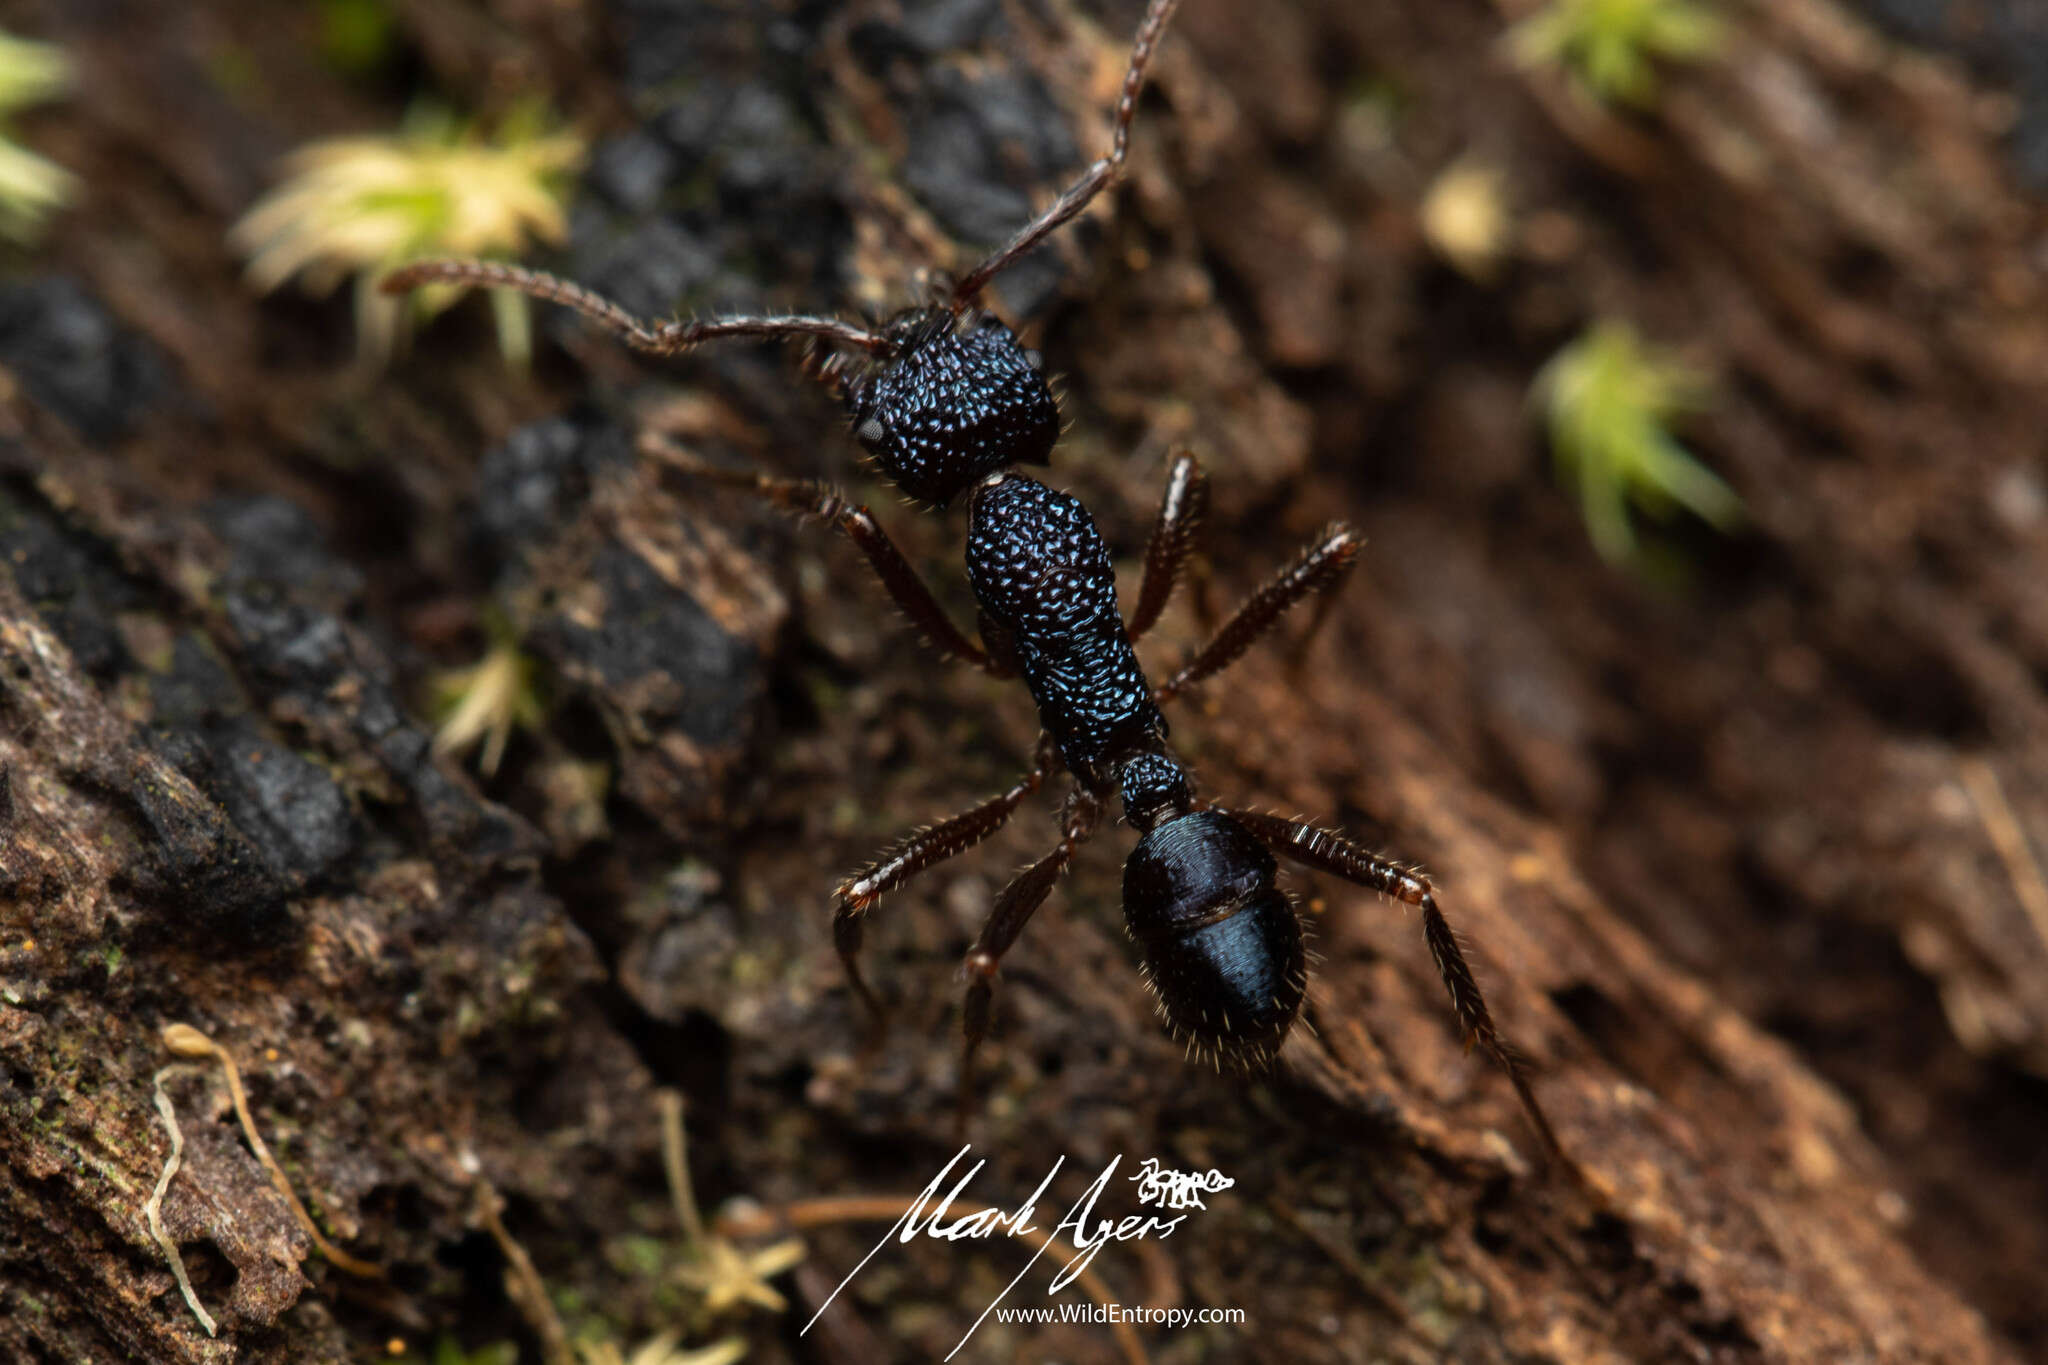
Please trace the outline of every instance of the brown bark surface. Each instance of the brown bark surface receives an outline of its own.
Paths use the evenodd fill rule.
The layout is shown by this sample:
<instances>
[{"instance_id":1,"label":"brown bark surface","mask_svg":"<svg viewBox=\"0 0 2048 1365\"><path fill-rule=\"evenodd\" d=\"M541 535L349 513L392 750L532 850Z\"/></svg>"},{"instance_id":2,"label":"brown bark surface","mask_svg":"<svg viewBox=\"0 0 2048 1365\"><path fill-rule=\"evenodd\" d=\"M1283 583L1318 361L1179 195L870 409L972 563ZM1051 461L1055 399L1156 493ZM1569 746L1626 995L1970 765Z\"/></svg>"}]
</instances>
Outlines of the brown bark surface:
<instances>
[{"instance_id":1,"label":"brown bark surface","mask_svg":"<svg viewBox=\"0 0 2048 1365\"><path fill-rule=\"evenodd\" d=\"M1425 864L1579 1171L1541 1171L1504 1079L1460 1043L1414 917L1336 881L1291 874L1321 955L1307 1020L1270 1076L1201 1071L1158 1030L1121 929L1117 874L1130 831L1105 827L1008 958L973 1141L991 1160L971 1196L1010 1206L1064 1153L1061 1209L1112 1156L1222 1171L1237 1182L1170 1240L1104 1252L1096 1269L1122 1302L1245 1308L1248 1325L1141 1334L1153 1360L2015 1361L2048 1349L2048 884L2048 506L2039 435L2048 347L2037 251L2048 214L2017 182L1996 133L2015 111L1966 75L1814 0L1739 8L1722 58L1672 77L1654 112L1603 115L1500 51L1514 4L1185 0L1113 201L1001 288L1065 382L1066 434L1051 476L1094 509L1131 582L1170 446L1193 446L1215 479L1201 571L1145 648L1155 679L1330 517L1368 533L1363 565L1304 654L1284 634L1176 708L1174 739L1210 798L1319 818ZM313 7L20 4L0 26L64 41L81 67L77 93L23 125L87 189L0 299L0 1356L31 1361L344 1362L526 1336L474 1208L484 1178L576 1329L745 1335L754 1361L941 1358L1025 1259L1017 1246L919 1244L877 1257L809 1336L796 1330L883 1231L871 1223L814 1228L788 1313L707 1322L659 1269L679 1253L656 1147L655 1088L685 1092L700 1196L769 1205L914 1192L951 1156L960 957L1009 872L1053 847L1057 792L872 916L867 961L893 1022L872 1049L830 944L830 888L901 831L1000 791L1028 764L1035 724L1021 686L935 665L882 603L849 547L633 456L649 427L704 457L855 486L967 621L959 517L916 512L860 478L843 424L784 355L732 347L653 371L556 316L533 376L503 369L477 307L436 324L390 374L351 369L347 301L253 300L222 237L294 144L392 124L416 87L478 105L541 88L605 140L563 269L670 303L888 310L924 270L972 263L976 224L1051 195L1101 143L1135 13L1128 5L394 4L402 61L368 82L322 65ZM1549 470L1525 398L1540 363L1596 316L1623 316L1716 374L1714 406L1683 435L1745 498L1751 523L1731 539L1679 534L1664 587L1601 564ZM549 716L488 780L431 749L427 676L473 659L498 627L539 662ZM1417 224L1422 194L1462 154L1504 167L1518 229L1503 272L1476 284L1435 260ZM389 1274L356 1281L320 1260L242 1138L217 1070L164 1051L168 1023L200 1026L240 1061L265 1139L329 1236ZM1106 1328L988 1322L959 1359L1123 1359ZM160 1079L186 1143L161 1213L220 1336L186 1309L143 1213L171 1146L152 1094ZM629 192L657 128L659 193Z\"/></svg>"}]
</instances>

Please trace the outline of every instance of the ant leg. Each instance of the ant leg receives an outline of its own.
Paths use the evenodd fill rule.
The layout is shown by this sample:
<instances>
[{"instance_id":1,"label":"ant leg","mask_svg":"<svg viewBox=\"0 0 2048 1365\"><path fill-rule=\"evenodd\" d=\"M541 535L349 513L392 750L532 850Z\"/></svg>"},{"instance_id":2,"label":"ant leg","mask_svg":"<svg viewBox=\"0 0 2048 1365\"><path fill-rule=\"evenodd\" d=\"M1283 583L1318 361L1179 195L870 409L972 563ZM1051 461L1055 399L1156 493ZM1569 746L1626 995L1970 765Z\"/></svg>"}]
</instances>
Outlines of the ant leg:
<instances>
[{"instance_id":1,"label":"ant leg","mask_svg":"<svg viewBox=\"0 0 2048 1365\"><path fill-rule=\"evenodd\" d=\"M972 1108L974 1058L988 1031L1000 959L1008 951L1070 863L1080 845L1092 836L1101 810L1098 800L1078 789L1066 819L1061 843L1049 854L1018 874L999 894L977 938L962 962L968 984L963 1002L963 1050L956 1121L958 1133L964 1136Z\"/></svg>"},{"instance_id":2,"label":"ant leg","mask_svg":"<svg viewBox=\"0 0 2048 1365\"><path fill-rule=\"evenodd\" d=\"M1002 828L1019 804L1041 787L1047 775L1054 771L1057 762L1049 737L1041 735L1032 769L1006 792L941 822L915 830L884 851L876 860L838 886L833 937L851 986L878 1023L883 1011L858 967L857 956L863 941L864 915L883 895L903 885L923 871L969 849Z\"/></svg>"},{"instance_id":3,"label":"ant leg","mask_svg":"<svg viewBox=\"0 0 2048 1365\"><path fill-rule=\"evenodd\" d=\"M1155 525L1148 542L1140 595L1126 632L1133 643L1142 637L1156 622L1169 601L1207 506L1207 479L1194 455L1183 450L1174 456Z\"/></svg>"},{"instance_id":4,"label":"ant leg","mask_svg":"<svg viewBox=\"0 0 2048 1365\"><path fill-rule=\"evenodd\" d=\"M1457 939L1437 904L1428 878L1363 847L1341 834L1271 815L1232 809L1224 812L1241 823L1274 853L1338 876L1420 910L1426 940L1461 1027L1467 1050L1476 1044L1484 1048L1508 1078L1529 1121L1546 1153L1572 1168L1516 1056L1501 1037Z\"/></svg>"},{"instance_id":5,"label":"ant leg","mask_svg":"<svg viewBox=\"0 0 2048 1365\"><path fill-rule=\"evenodd\" d=\"M840 319L803 315L725 317L655 323L639 318L615 302L581 286L549 274L499 262L465 259L440 259L411 263L392 272L379 285L384 294L403 294L431 284L507 289L570 308L606 329L632 349L658 356L672 356L709 340L731 337L782 339L806 335L880 355L893 354L896 345L880 334Z\"/></svg>"},{"instance_id":6,"label":"ant leg","mask_svg":"<svg viewBox=\"0 0 2048 1365\"><path fill-rule=\"evenodd\" d=\"M681 473L745 491L795 515L821 517L858 546L892 600L935 651L1002 678L1014 671L967 637L949 618L928 587L865 506L851 506L839 491L821 483L781 478L750 471L725 468L703 462L658 435L643 436L640 451Z\"/></svg>"},{"instance_id":7,"label":"ant leg","mask_svg":"<svg viewBox=\"0 0 2048 1365\"><path fill-rule=\"evenodd\" d=\"M1112 146L1106 155L1092 164L1056 201L956 284L952 293L952 308L956 313L970 305L994 277L1087 207L1115 179L1127 156L1129 133L1148 67L1159 40L1180 0L1150 0L1134 39L1130 61L1114 115Z\"/></svg>"},{"instance_id":8,"label":"ant leg","mask_svg":"<svg viewBox=\"0 0 2048 1365\"><path fill-rule=\"evenodd\" d=\"M1342 523L1333 523L1317 542L1248 599L1189 663L1155 691L1155 699L1162 704L1231 664L1288 611L1311 594L1326 590L1339 583L1364 545L1363 536Z\"/></svg>"}]
</instances>

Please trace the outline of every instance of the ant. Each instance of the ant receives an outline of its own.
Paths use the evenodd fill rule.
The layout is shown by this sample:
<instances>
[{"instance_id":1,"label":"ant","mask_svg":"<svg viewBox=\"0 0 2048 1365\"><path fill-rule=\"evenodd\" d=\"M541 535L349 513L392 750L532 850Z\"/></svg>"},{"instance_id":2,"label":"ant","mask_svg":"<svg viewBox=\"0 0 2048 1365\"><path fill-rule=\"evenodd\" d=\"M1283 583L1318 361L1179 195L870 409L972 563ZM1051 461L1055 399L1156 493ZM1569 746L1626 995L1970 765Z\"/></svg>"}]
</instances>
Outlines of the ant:
<instances>
[{"instance_id":1,"label":"ant","mask_svg":"<svg viewBox=\"0 0 2048 1365\"><path fill-rule=\"evenodd\" d=\"M854 542L899 608L940 654L1000 677L1021 676L1037 704L1042 730L1031 769L1003 794L906 836L838 887L833 936L852 988L875 1017L882 1011L857 962L867 915L884 895L991 836L1060 769L1072 775L1058 844L1000 891L964 962L963 1126L975 1054L987 1035L999 964L1114 800L1140 837L1123 870L1125 922L1167 1030L1197 1055L1242 1069L1268 1064L1297 1021L1306 989L1307 954L1301 918L1277 879L1276 854L1417 907L1427 943L1468 1043L1484 1047L1506 1074L1547 1154L1563 1151L1516 1058L1503 1040L1427 878L1330 830L1197 798L1188 772L1170 750L1161 706L1224 670L1302 601L1337 586L1364 545L1356 531L1337 522L1230 616L1208 643L1161 686L1150 685L1133 649L1168 605L1207 502L1206 479L1192 454L1176 452L1147 548L1136 610L1122 618L1107 545L1081 502L1015 471L1015 466L1050 464L1060 413L1037 356L977 301L993 278L1086 208L1119 175L1148 64L1179 0L1150 0L1132 46L1108 153L1006 243L926 304L910 306L877 327L804 314L648 322L575 283L518 267L482 261L423 261L397 270L382 286L391 293L437 283L507 288L575 309L641 352L667 358L717 338L806 339L805 370L846 404L853 434L881 474L916 502L939 508L968 496L967 576L980 609L978 644L958 628L869 512L825 485L715 467L651 436L642 449L686 474L744 489L789 512L820 517Z\"/></svg>"}]
</instances>

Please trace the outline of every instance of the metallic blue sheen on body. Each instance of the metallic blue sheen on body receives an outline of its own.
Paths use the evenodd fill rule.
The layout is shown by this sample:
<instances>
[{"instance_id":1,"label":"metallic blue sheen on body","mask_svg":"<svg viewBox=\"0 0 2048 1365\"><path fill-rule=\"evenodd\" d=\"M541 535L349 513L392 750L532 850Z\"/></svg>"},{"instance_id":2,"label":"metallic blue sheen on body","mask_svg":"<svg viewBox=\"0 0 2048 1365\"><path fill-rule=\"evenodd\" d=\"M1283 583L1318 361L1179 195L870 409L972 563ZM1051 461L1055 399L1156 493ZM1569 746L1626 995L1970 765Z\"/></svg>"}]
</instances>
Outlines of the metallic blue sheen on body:
<instances>
[{"instance_id":1,"label":"metallic blue sheen on body","mask_svg":"<svg viewBox=\"0 0 2048 1365\"><path fill-rule=\"evenodd\" d=\"M1168 820L1147 833L1126 861L1123 897L1128 930L1139 946L1172 1031L1232 1057L1267 1052L1285 1037L1300 1007L1305 981L1305 951L1299 919L1275 883L1276 863L1271 853L1238 820L1211 808Z\"/></svg>"},{"instance_id":2,"label":"metallic blue sheen on body","mask_svg":"<svg viewBox=\"0 0 2048 1365\"><path fill-rule=\"evenodd\" d=\"M1131 645L1119 609L1109 554L1092 517L1077 499L1012 473L980 486L971 505L967 565L971 585L986 617L1011 635L1020 672L1036 700L1042 721L1070 770L1098 790L1115 779L1111 767L1117 759L1158 749L1165 725Z\"/></svg>"},{"instance_id":3,"label":"metallic blue sheen on body","mask_svg":"<svg viewBox=\"0 0 2048 1365\"><path fill-rule=\"evenodd\" d=\"M1261 1050L1277 1044L1290 1028L1301 1000L1300 926L1279 889L1270 886L1230 917L1149 946L1145 954L1148 968L1171 1017L1174 1005L1199 1000L1204 1016L1198 1020L1169 1017L1176 1033L1232 1050Z\"/></svg>"}]
</instances>

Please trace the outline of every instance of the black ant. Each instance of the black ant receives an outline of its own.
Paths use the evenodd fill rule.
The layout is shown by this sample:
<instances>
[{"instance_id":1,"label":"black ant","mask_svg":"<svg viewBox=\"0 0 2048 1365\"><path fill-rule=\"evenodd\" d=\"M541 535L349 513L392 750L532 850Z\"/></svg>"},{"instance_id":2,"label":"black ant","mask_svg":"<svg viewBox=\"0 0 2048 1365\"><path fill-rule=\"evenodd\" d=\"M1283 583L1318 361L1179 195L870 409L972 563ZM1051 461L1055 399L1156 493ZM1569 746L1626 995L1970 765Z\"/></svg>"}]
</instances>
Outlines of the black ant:
<instances>
[{"instance_id":1,"label":"black ant","mask_svg":"<svg viewBox=\"0 0 2048 1365\"><path fill-rule=\"evenodd\" d=\"M1038 360L977 299L995 277L1081 211L1118 176L1148 63L1179 0L1151 0L1134 39L1109 151L1036 218L931 304L909 307L878 328L817 316L744 316L651 323L571 282L517 267L478 261L427 261L402 268L383 283L393 293L435 282L509 288L577 310L641 352L668 357L719 337L807 338L807 370L844 400L854 434L882 475L915 500L940 507L968 494L967 575L980 608L980 645L958 629L870 514L825 485L710 467L657 438L642 443L650 454L693 475L743 488L790 512L820 516L856 543L900 609L939 652L998 676L1021 676L1035 698L1043 730L1031 770L1005 793L907 836L838 888L834 936L852 988L878 1017L881 1010L857 963L866 913L887 893L991 836L1061 767L1073 776L1058 845L1003 888L965 959L963 1110L975 1053L987 1033L999 964L1114 799L1141 838L1125 864L1123 906L1144 977L1171 1034L1211 1061L1245 1067L1268 1063L1295 1024L1306 989L1306 948L1297 909L1277 883L1275 853L1418 907L1431 951L1469 1045L1482 1045L1503 1069L1548 1153L1559 1144L1516 1059L1503 1042L1428 879L1330 830L1197 799L1188 773L1168 748L1161 705L1223 670L1297 604L1340 583L1363 545L1356 531L1337 523L1246 602L1164 686L1150 686L1133 649L1166 607L1206 504L1206 481L1192 454L1176 453L1150 541L1135 613L1121 618L1109 553L1092 517L1078 500L1013 471L1016 465L1048 464L1059 432L1059 412Z\"/></svg>"}]
</instances>

